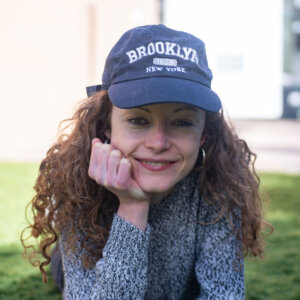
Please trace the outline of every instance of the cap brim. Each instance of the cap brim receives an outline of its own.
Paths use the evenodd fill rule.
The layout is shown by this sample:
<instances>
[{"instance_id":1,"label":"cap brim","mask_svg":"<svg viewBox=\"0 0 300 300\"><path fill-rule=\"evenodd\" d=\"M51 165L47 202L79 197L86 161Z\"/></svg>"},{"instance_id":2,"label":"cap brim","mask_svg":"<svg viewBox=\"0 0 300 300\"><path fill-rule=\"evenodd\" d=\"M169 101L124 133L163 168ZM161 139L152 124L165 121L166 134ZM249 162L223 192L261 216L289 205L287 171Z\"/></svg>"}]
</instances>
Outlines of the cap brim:
<instances>
[{"instance_id":1,"label":"cap brim","mask_svg":"<svg viewBox=\"0 0 300 300\"><path fill-rule=\"evenodd\" d=\"M172 77L153 77L147 78L123 82L111 85L108 90L110 99L114 105L120 108L132 108L154 104L172 102L189 104L207 111L217 112L221 109L222 105L218 95L206 86L196 82Z\"/></svg>"}]
</instances>

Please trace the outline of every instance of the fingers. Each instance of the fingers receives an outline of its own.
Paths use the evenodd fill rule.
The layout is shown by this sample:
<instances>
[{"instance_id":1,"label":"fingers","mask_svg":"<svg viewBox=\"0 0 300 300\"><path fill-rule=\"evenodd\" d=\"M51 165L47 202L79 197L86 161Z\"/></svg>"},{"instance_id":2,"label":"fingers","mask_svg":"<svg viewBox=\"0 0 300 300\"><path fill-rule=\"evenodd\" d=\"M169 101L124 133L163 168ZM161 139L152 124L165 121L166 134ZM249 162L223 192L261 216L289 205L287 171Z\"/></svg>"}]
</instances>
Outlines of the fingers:
<instances>
[{"instance_id":1,"label":"fingers","mask_svg":"<svg viewBox=\"0 0 300 300\"><path fill-rule=\"evenodd\" d=\"M114 186L117 182L117 175L121 158L121 152L117 150L112 150L110 153L107 165L107 167L106 182L105 182L107 186Z\"/></svg>"},{"instance_id":2,"label":"fingers","mask_svg":"<svg viewBox=\"0 0 300 300\"><path fill-rule=\"evenodd\" d=\"M117 196L124 195L128 196L132 194L134 185L131 173L132 173L132 167L131 163L128 159L124 157L120 151L115 149L110 145L101 143L94 139L92 142L92 148L89 169L88 175L93 179L100 185L105 187L116 194ZM140 196L138 197L134 195L135 198L140 198Z\"/></svg>"},{"instance_id":3,"label":"fingers","mask_svg":"<svg viewBox=\"0 0 300 300\"><path fill-rule=\"evenodd\" d=\"M131 164L128 159L124 158L123 157L120 161L119 167L117 175L117 184L120 186L127 186L131 177Z\"/></svg>"},{"instance_id":4,"label":"fingers","mask_svg":"<svg viewBox=\"0 0 300 300\"><path fill-rule=\"evenodd\" d=\"M128 182L128 179L130 179L130 163L128 159L122 158L122 155L120 151L115 149L110 145L101 143L94 139L92 142L93 145L91 154L89 170L89 176L94 179L97 183L106 187L118 188L122 188L123 185ZM121 172L119 175L119 168L121 165Z\"/></svg>"},{"instance_id":5,"label":"fingers","mask_svg":"<svg viewBox=\"0 0 300 300\"><path fill-rule=\"evenodd\" d=\"M93 139L92 144L92 148L90 160L88 174L91 178L95 179L95 177L98 165L98 156L99 156L102 145L102 143L101 142L97 142L97 139Z\"/></svg>"},{"instance_id":6,"label":"fingers","mask_svg":"<svg viewBox=\"0 0 300 300\"><path fill-rule=\"evenodd\" d=\"M103 144L99 138L94 138L92 141L92 147L91 151L90 162L89 167L88 174L91 178L95 179L96 174L98 167L98 159L101 152L101 149L104 144Z\"/></svg>"},{"instance_id":7,"label":"fingers","mask_svg":"<svg viewBox=\"0 0 300 300\"><path fill-rule=\"evenodd\" d=\"M99 138L94 138L92 141L92 147L97 143L103 144Z\"/></svg>"},{"instance_id":8,"label":"fingers","mask_svg":"<svg viewBox=\"0 0 300 300\"><path fill-rule=\"evenodd\" d=\"M118 197L120 201L128 200L133 201L140 200L144 200L148 197L142 190L136 181L132 177L132 164L129 159L124 157L120 151L115 149L111 145L102 143L95 138L92 142L92 148L88 173L91 178L95 180L98 184L103 186L112 192Z\"/></svg>"},{"instance_id":9,"label":"fingers","mask_svg":"<svg viewBox=\"0 0 300 300\"><path fill-rule=\"evenodd\" d=\"M96 180L98 184L107 185L107 179L106 181L108 169L108 162L112 147L109 145L105 144L103 145L102 143L98 157L97 169L96 174Z\"/></svg>"}]
</instances>

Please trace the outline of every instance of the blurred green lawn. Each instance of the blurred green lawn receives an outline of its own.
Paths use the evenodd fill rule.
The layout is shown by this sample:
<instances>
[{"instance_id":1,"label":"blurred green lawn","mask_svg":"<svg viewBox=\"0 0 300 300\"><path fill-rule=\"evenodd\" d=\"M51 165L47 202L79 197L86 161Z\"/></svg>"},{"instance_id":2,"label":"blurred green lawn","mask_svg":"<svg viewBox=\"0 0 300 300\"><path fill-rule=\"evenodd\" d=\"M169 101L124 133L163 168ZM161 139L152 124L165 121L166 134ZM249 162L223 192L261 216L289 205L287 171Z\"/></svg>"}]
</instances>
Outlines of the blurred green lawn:
<instances>
[{"instance_id":1,"label":"blurred green lawn","mask_svg":"<svg viewBox=\"0 0 300 300\"><path fill-rule=\"evenodd\" d=\"M277 174L261 174L263 189L269 194L270 202L266 209L266 219L275 226L275 231L267 240L267 245L265 259L261 260L246 259L246 299L270 299L275 300L300 299L300 175L296 176ZM23 251L19 241L19 236L26 223L24 214L25 206L33 195L33 185L37 175L38 165L30 163L0 163L0 257L0 298L5 300L30 299L62 299L50 276L46 286L42 282L39 270L31 266L22 256Z\"/></svg>"}]
</instances>

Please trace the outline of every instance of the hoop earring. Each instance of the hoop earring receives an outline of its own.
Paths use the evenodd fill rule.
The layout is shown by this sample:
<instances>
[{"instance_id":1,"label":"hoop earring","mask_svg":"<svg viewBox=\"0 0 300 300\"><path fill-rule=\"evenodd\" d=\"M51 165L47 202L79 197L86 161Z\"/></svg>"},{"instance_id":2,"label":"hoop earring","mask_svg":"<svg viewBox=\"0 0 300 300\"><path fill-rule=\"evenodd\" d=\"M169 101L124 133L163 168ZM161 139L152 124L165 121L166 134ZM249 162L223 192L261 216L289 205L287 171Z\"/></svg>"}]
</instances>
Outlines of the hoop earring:
<instances>
[{"instance_id":1,"label":"hoop earring","mask_svg":"<svg viewBox=\"0 0 300 300\"><path fill-rule=\"evenodd\" d=\"M206 154L204 149L202 146L201 150L202 148L202 166L203 166L205 162L205 158Z\"/></svg>"}]
</instances>

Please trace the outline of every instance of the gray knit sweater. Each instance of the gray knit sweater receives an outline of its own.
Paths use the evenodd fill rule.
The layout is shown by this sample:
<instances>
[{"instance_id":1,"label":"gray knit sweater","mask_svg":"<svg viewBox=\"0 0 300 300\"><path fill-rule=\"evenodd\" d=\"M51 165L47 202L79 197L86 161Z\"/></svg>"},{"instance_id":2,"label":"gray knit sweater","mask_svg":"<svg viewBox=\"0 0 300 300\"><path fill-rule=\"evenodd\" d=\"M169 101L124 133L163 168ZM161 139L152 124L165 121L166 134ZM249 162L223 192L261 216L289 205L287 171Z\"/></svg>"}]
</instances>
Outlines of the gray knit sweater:
<instances>
[{"instance_id":1,"label":"gray knit sweater","mask_svg":"<svg viewBox=\"0 0 300 300\"><path fill-rule=\"evenodd\" d=\"M80 256L81 252L78 248L76 255L68 256L65 251L65 237L63 231L61 235L61 246L65 278L64 299L92 299L115 300L130 299L134 300L143 299L159 300L172 299L244 299L244 278L243 261L239 261L241 268L236 268L235 259L241 245L235 238L225 217L213 225L200 225L196 220L207 222L211 221L218 215L218 209L202 200L196 185L196 173L192 172L178 184L173 192L160 203L150 205L148 223L145 233L115 214L108 240L103 250L103 258L98 261L93 269L85 270L81 267Z\"/></svg>"}]
</instances>

